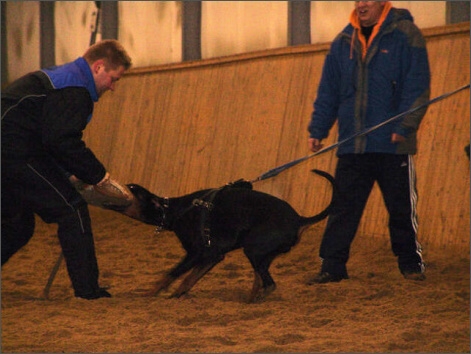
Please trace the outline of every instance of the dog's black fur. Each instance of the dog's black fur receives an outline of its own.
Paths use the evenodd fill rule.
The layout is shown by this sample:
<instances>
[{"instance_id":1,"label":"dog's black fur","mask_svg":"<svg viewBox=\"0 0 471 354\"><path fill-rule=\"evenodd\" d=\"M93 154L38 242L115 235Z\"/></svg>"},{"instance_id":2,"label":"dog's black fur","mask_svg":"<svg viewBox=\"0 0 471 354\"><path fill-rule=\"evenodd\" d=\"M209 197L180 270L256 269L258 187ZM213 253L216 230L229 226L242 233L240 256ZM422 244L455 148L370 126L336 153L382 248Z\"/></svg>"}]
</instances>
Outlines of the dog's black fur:
<instances>
[{"instance_id":1,"label":"dog's black fur","mask_svg":"<svg viewBox=\"0 0 471 354\"><path fill-rule=\"evenodd\" d=\"M255 278L249 302L261 299L277 287L269 272L270 265L276 256L289 251L298 241L302 227L319 222L328 216L332 203L320 213L311 217L302 217L286 202L271 195L253 190L250 182L236 182L219 189L201 190L178 198L163 198L155 195L137 184L127 185L135 197L133 204L125 210L113 209L137 220L175 232L187 254L184 259L156 284L152 294L156 294L165 289L175 280L188 271L192 270L171 297L179 297L189 291L196 283L203 276L218 263L224 259L225 254L241 247L255 271ZM334 178L324 171L312 170L329 180L334 189Z\"/></svg>"}]
</instances>

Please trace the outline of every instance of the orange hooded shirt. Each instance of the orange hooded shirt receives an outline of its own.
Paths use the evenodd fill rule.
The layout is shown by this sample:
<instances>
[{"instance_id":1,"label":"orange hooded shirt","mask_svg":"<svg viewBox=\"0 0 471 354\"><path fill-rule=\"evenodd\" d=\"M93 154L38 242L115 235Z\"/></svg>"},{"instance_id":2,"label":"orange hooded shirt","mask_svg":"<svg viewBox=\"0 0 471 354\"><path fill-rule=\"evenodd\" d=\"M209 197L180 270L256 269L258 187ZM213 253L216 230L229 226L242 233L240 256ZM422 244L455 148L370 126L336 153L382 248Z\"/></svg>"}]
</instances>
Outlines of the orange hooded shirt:
<instances>
[{"instance_id":1,"label":"orange hooded shirt","mask_svg":"<svg viewBox=\"0 0 471 354\"><path fill-rule=\"evenodd\" d=\"M390 11L392 7L391 1L387 1L383 9L383 11L377 23L374 27L368 42L366 42L366 39L361 30L361 27L359 19L355 8L352 12L350 16L350 23L355 28L354 32L352 36L350 57L352 58L353 47L354 43L355 36L357 35L362 47L362 58L365 58L369 46L379 31L380 28Z\"/></svg>"}]
</instances>

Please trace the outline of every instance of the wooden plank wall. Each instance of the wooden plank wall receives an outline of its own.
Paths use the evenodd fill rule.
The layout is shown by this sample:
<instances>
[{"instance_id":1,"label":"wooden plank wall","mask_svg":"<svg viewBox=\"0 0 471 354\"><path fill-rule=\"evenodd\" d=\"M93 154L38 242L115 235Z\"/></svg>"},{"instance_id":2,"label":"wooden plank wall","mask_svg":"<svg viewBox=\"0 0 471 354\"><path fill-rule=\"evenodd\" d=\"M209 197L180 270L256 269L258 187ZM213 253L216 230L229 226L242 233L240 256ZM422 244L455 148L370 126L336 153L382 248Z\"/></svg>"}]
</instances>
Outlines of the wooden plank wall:
<instances>
[{"instance_id":1,"label":"wooden plank wall","mask_svg":"<svg viewBox=\"0 0 471 354\"><path fill-rule=\"evenodd\" d=\"M113 177L125 183L139 183L160 196L179 196L202 188L217 187L241 178L251 180L273 168L309 154L307 143L307 128L328 44L284 48L196 62L175 64L149 68L134 69L123 77L115 92L106 94L97 105L93 119L85 133L86 142L109 169ZM416 157L419 196L420 240L424 245L455 246L469 250L469 161L464 154L464 146L469 143L469 89L430 107L419 132L419 153ZM336 162L335 151L307 160L273 178L255 183L254 188L288 200L301 214L310 215L320 210L330 201L331 189L325 181L309 172L314 167L333 173ZM432 71L432 97L438 96L470 82L469 61L469 23L456 25L425 30ZM363 238L388 238L386 213L379 191L375 188L367 206L359 231ZM336 133L334 128L327 145L336 142Z\"/></svg>"}]
</instances>

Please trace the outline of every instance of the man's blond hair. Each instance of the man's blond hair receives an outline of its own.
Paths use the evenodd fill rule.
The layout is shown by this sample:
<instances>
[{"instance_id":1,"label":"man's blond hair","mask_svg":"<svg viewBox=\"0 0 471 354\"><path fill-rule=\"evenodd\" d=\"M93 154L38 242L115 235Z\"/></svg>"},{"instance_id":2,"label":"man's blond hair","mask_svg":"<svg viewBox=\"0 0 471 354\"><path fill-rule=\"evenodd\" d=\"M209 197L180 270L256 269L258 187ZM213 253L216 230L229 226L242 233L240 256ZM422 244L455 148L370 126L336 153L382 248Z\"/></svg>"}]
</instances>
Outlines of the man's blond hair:
<instances>
[{"instance_id":1,"label":"man's blond hair","mask_svg":"<svg viewBox=\"0 0 471 354\"><path fill-rule=\"evenodd\" d=\"M89 47L83 56L86 61L91 65L98 60L102 59L111 69L115 69L122 65L127 71L132 65L132 61L130 57L127 53L123 46L116 40L112 39L108 39L99 42Z\"/></svg>"}]
</instances>

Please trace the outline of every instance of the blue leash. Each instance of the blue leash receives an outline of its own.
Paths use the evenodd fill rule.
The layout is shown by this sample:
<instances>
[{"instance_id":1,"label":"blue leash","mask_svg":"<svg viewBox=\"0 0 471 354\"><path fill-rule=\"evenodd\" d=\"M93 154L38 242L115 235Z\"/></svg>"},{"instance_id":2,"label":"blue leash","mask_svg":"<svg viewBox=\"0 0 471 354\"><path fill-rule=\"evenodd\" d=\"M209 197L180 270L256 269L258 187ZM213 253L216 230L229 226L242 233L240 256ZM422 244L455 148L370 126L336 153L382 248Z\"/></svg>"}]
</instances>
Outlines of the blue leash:
<instances>
[{"instance_id":1,"label":"blue leash","mask_svg":"<svg viewBox=\"0 0 471 354\"><path fill-rule=\"evenodd\" d=\"M304 161L329 151L355 138L366 135L379 128L396 120L414 112L453 95L470 87L470 83L453 91L446 93L431 100L423 104L394 116L379 124L354 134L349 137L335 143L307 156L297 159L275 168L271 169L250 182L253 183L277 176L279 173Z\"/></svg>"}]
</instances>

